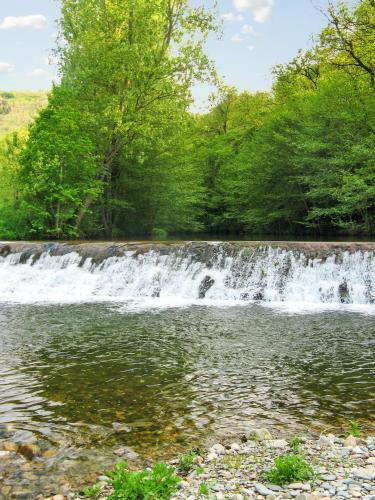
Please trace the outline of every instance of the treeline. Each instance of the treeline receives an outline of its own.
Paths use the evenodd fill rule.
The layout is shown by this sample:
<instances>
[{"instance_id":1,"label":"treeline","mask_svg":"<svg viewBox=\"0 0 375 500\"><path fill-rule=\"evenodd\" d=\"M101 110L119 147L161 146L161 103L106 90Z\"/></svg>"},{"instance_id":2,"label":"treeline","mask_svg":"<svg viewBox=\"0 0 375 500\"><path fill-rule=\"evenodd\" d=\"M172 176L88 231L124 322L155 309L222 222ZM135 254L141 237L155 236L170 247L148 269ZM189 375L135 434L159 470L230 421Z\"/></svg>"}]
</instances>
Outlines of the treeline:
<instances>
[{"instance_id":1,"label":"treeline","mask_svg":"<svg viewBox=\"0 0 375 500\"><path fill-rule=\"evenodd\" d=\"M203 49L207 34L216 29L214 14L200 8L192 10L186 0L110 0L95 2L83 0L63 0L62 7L60 58L61 83L53 88L48 103L27 133L15 134L5 140L0 152L0 232L3 238L70 238L74 237L103 238L175 234L180 232L310 234L317 236L335 233L373 234L375 230L375 0L361 0L354 9L343 3L329 6L326 12L327 25L308 52L299 52L295 59L274 69L274 84L271 92L240 93L219 83L208 114L196 115L189 112L192 83L197 80L217 82L215 72Z\"/></svg>"}]
</instances>

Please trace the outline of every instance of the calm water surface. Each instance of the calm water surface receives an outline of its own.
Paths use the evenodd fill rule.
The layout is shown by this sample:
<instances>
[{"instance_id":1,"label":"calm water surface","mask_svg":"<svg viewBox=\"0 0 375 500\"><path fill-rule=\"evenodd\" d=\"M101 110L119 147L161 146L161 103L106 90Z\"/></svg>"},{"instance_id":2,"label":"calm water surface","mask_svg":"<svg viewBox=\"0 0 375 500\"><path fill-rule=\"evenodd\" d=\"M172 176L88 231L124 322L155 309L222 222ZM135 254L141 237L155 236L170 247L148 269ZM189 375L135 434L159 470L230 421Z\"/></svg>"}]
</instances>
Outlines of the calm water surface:
<instances>
[{"instance_id":1,"label":"calm water surface","mask_svg":"<svg viewBox=\"0 0 375 500\"><path fill-rule=\"evenodd\" d=\"M93 477L115 461L120 447L130 447L144 458L169 457L180 450L215 439L226 439L256 425L263 425L291 433L330 427L342 428L349 420L358 418L368 427L375 412L375 322L374 317L346 312L331 312L291 315L256 305L222 308L194 306L186 308L131 312L115 304L45 305L8 305L0 304L0 439L24 441L38 440L42 450L54 446L59 452L43 464L43 471L34 482L40 490L47 488L42 483L53 475L72 484L84 473ZM13 485L20 468L15 466L3 473L5 484ZM127 424L126 432L114 432L113 423Z\"/></svg>"}]
</instances>

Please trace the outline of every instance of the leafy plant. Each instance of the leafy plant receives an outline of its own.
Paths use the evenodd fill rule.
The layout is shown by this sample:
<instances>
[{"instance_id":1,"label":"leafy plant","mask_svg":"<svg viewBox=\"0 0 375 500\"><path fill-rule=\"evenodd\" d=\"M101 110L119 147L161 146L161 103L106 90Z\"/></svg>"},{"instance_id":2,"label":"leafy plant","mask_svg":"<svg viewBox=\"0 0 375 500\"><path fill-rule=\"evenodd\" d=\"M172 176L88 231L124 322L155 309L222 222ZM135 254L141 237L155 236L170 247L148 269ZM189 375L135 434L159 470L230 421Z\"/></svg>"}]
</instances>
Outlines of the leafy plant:
<instances>
[{"instance_id":1,"label":"leafy plant","mask_svg":"<svg viewBox=\"0 0 375 500\"><path fill-rule=\"evenodd\" d=\"M349 435L351 435L354 437L360 437L362 430L361 432L361 427L360 423L356 420L352 420L354 421L350 421L350 424Z\"/></svg>"},{"instance_id":2,"label":"leafy plant","mask_svg":"<svg viewBox=\"0 0 375 500\"><path fill-rule=\"evenodd\" d=\"M305 481L313 479L315 476L313 469L311 467L306 461L303 456L295 454L286 454L275 459L275 467L264 474L266 479L273 484L282 485L288 484L297 481Z\"/></svg>"},{"instance_id":3,"label":"leafy plant","mask_svg":"<svg viewBox=\"0 0 375 500\"><path fill-rule=\"evenodd\" d=\"M198 495L201 496L209 496L212 490L213 486L213 483L201 482L198 487Z\"/></svg>"},{"instance_id":4,"label":"leafy plant","mask_svg":"<svg viewBox=\"0 0 375 500\"><path fill-rule=\"evenodd\" d=\"M91 487L87 487L83 489L83 494L84 492L85 497L92 498L96 498L98 495L101 489L100 483L95 485Z\"/></svg>"},{"instance_id":5,"label":"leafy plant","mask_svg":"<svg viewBox=\"0 0 375 500\"><path fill-rule=\"evenodd\" d=\"M195 458L198 456L197 450L193 449L188 452L184 454L180 455L179 460L178 467L182 474L187 474L192 470L194 463Z\"/></svg>"},{"instance_id":6,"label":"leafy plant","mask_svg":"<svg viewBox=\"0 0 375 500\"><path fill-rule=\"evenodd\" d=\"M151 470L135 471L128 471L126 463L119 463L114 470L108 474L111 479L111 484L113 491L108 498L110 500L165 500L169 499L176 489L180 478L175 475L173 467L169 467L164 463L155 464Z\"/></svg>"},{"instance_id":7,"label":"leafy plant","mask_svg":"<svg viewBox=\"0 0 375 500\"><path fill-rule=\"evenodd\" d=\"M299 450L302 442L300 438L297 436L296 436L292 438L289 443L289 447L291 448L294 453L297 453Z\"/></svg>"}]
</instances>

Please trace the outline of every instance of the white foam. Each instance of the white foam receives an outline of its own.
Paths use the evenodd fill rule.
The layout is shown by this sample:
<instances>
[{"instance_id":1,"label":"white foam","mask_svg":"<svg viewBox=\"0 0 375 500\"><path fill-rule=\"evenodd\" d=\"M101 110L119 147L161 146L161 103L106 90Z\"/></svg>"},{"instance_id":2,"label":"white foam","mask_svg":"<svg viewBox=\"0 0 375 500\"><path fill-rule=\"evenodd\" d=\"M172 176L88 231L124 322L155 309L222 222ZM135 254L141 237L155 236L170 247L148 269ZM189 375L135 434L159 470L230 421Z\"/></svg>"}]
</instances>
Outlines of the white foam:
<instances>
[{"instance_id":1,"label":"white foam","mask_svg":"<svg viewBox=\"0 0 375 500\"><path fill-rule=\"evenodd\" d=\"M12 254L6 257L0 257L0 302L33 303L120 302L124 310L135 310L191 306L189 305L226 306L250 303L254 301L289 312L310 312L328 309L346 309L375 314L375 258L373 253L357 251L353 253L345 252L338 258L333 255L324 260L308 260L304 254L281 249L265 248L247 257L246 250L235 257L226 256L218 244L217 256L209 266L192 256L177 252L164 255L151 251L136 256L132 251L121 257L110 257L97 266L89 258L81 265L81 257L74 252L61 256L52 256L47 252L34 262L32 257L26 263L20 263L20 254ZM199 299L199 289L203 279L208 276L214 281L203 299Z\"/></svg>"}]
</instances>

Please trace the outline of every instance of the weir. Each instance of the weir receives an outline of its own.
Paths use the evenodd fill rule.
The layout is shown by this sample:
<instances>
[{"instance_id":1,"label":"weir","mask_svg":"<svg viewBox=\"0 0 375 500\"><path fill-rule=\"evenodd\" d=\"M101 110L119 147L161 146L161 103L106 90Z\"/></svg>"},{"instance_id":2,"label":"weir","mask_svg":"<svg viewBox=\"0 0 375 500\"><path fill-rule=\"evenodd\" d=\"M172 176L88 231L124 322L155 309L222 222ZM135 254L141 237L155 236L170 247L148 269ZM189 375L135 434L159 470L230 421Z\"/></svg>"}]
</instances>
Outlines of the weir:
<instances>
[{"instance_id":1,"label":"weir","mask_svg":"<svg viewBox=\"0 0 375 500\"><path fill-rule=\"evenodd\" d=\"M178 305L178 301L201 304L209 303L242 304L254 302L264 304L290 304L304 306L367 306L367 311L375 312L375 243L310 243L288 242L194 242L172 243L40 243L15 242L0 244L0 302L62 302L125 301L137 299L152 299L153 306L158 303Z\"/></svg>"}]
</instances>

